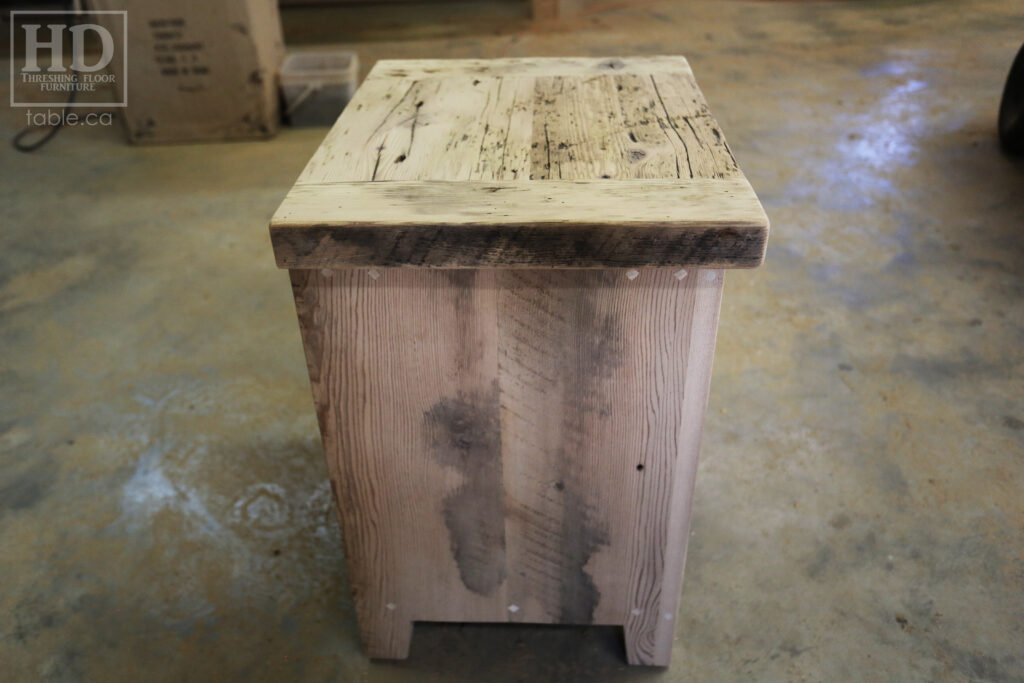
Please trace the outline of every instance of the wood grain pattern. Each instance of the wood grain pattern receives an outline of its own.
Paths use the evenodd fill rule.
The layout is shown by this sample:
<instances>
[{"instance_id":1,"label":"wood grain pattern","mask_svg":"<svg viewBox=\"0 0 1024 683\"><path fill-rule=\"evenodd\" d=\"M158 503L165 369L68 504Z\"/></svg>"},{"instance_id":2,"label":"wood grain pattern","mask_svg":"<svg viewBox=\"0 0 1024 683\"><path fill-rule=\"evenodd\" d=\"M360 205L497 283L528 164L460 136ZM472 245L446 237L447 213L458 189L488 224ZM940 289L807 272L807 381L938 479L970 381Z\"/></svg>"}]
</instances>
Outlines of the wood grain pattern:
<instances>
[{"instance_id":1,"label":"wood grain pattern","mask_svg":"<svg viewBox=\"0 0 1024 683\"><path fill-rule=\"evenodd\" d=\"M571 57L538 57L487 59L428 59L406 60L378 60L367 78L409 78L413 79L458 77L462 76L517 77L562 76L568 77L581 76L588 77L610 74L692 73L688 62L684 57L676 55L647 56Z\"/></svg>"},{"instance_id":2,"label":"wood grain pattern","mask_svg":"<svg viewBox=\"0 0 1024 683\"><path fill-rule=\"evenodd\" d=\"M407 653L413 620L624 624L630 663L668 664L681 582L692 492L722 285L722 270L695 270L681 280L672 269L646 269L631 280L624 271L356 269L291 271L313 390L343 531L349 574L366 649L372 656L401 658Z\"/></svg>"},{"instance_id":3,"label":"wood grain pattern","mask_svg":"<svg viewBox=\"0 0 1024 683\"><path fill-rule=\"evenodd\" d=\"M725 268L757 265L762 259L768 223L681 58L388 62L375 68L275 216L272 233L279 265L289 268L364 644L371 657L405 657L415 621L622 624L630 664L669 664Z\"/></svg>"},{"instance_id":4,"label":"wood grain pattern","mask_svg":"<svg viewBox=\"0 0 1024 683\"><path fill-rule=\"evenodd\" d=\"M371 657L405 658L414 620L492 621L504 617L504 505L501 489L501 458L497 387L496 294L493 271L436 272L408 269L374 277L365 270L291 270L295 298L330 476L337 500L353 594L365 648Z\"/></svg>"},{"instance_id":5,"label":"wood grain pattern","mask_svg":"<svg viewBox=\"0 0 1024 683\"><path fill-rule=\"evenodd\" d=\"M669 266L754 267L764 259L766 218L753 191L743 177L726 180L699 179L683 184L667 180L621 181L385 182L309 184L296 186L275 214L273 230L279 267L291 268L358 266L502 267L598 267Z\"/></svg>"},{"instance_id":6,"label":"wood grain pattern","mask_svg":"<svg viewBox=\"0 0 1024 683\"><path fill-rule=\"evenodd\" d=\"M768 234L768 219L739 168L684 59L677 57L486 60L420 60L379 62L315 154L271 222L271 237L281 267L304 268L403 265L452 268L497 267L632 267L641 265L726 268L759 266Z\"/></svg>"}]
</instances>

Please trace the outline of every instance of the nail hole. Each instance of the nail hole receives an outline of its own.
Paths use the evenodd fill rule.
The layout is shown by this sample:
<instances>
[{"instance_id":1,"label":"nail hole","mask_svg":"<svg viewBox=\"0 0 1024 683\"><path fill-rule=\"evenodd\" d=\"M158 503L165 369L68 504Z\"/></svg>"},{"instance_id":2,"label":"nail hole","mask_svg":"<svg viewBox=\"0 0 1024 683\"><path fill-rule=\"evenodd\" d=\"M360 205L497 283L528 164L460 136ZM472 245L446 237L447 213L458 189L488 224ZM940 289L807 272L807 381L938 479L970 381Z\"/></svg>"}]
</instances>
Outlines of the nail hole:
<instances>
[{"instance_id":1,"label":"nail hole","mask_svg":"<svg viewBox=\"0 0 1024 683\"><path fill-rule=\"evenodd\" d=\"M643 471L644 469L644 465L642 464L638 464L636 467L637 471Z\"/></svg>"}]
</instances>

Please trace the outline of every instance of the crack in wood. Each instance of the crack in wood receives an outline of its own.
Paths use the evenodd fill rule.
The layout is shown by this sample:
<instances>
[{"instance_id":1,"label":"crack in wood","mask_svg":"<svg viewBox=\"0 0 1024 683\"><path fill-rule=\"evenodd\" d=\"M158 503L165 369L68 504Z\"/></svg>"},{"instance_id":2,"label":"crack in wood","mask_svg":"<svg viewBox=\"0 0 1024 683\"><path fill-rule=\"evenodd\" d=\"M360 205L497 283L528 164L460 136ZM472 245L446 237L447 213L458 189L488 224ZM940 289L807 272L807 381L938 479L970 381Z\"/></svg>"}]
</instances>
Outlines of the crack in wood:
<instances>
[{"instance_id":1,"label":"crack in wood","mask_svg":"<svg viewBox=\"0 0 1024 683\"><path fill-rule=\"evenodd\" d=\"M673 131L675 132L687 155L687 164L690 178L694 178L694 174L690 158L690 153L689 148L673 122L671 115L666 106L656 82L653 74L651 74L650 79L655 91L657 97L665 113L668 122Z\"/></svg>"}]
</instances>

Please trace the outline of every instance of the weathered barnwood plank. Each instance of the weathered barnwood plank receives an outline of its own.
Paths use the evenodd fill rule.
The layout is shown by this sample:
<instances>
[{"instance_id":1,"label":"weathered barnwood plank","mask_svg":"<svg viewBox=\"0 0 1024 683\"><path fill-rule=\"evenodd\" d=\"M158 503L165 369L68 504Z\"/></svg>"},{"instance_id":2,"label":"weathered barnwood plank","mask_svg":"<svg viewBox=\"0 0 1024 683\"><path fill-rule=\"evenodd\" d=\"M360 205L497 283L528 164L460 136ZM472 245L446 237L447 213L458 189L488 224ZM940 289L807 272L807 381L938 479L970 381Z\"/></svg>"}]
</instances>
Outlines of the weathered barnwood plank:
<instances>
[{"instance_id":1,"label":"weathered barnwood plank","mask_svg":"<svg viewBox=\"0 0 1024 683\"><path fill-rule=\"evenodd\" d=\"M445 59L379 60L368 75L368 80L373 78L396 79L452 78L462 76L511 77L525 77L558 76L569 77L614 74L693 73L685 57L674 55L648 56L574 57L534 57L491 59Z\"/></svg>"},{"instance_id":2,"label":"weathered barnwood plank","mask_svg":"<svg viewBox=\"0 0 1024 683\"><path fill-rule=\"evenodd\" d=\"M383 274L364 270L292 270L291 275L313 393L339 515L356 609L365 648L371 657L402 658L407 655L413 620L504 621L506 575L501 435L499 407L495 271L442 272L407 269Z\"/></svg>"},{"instance_id":3,"label":"weathered barnwood plank","mask_svg":"<svg viewBox=\"0 0 1024 683\"><path fill-rule=\"evenodd\" d=\"M297 185L275 214L272 229L279 267L312 268L352 266L493 267L575 267L580 268L654 266L754 267L762 262L767 235L767 220L749 184L742 177L724 181L697 179L684 183L669 181L437 182L337 183Z\"/></svg>"},{"instance_id":4,"label":"weathered barnwood plank","mask_svg":"<svg viewBox=\"0 0 1024 683\"><path fill-rule=\"evenodd\" d=\"M423 60L378 63L307 166L271 222L271 234L279 265L290 268L405 266L457 268L494 267L753 267L762 263L769 222L713 119L684 59L677 57L595 59Z\"/></svg>"},{"instance_id":5,"label":"weathered barnwood plank","mask_svg":"<svg viewBox=\"0 0 1024 683\"><path fill-rule=\"evenodd\" d=\"M521 571L507 587L507 598L520 608L514 620L531 622L620 624L626 627L628 657L632 663L668 663L682 574L681 551L685 549L694 475L701 432L700 420L706 401L722 279L721 270L700 270L680 279L676 270L648 269L632 278L622 271L503 270L499 272L499 354L505 487L511 505L506 523L508 565Z\"/></svg>"}]
</instances>

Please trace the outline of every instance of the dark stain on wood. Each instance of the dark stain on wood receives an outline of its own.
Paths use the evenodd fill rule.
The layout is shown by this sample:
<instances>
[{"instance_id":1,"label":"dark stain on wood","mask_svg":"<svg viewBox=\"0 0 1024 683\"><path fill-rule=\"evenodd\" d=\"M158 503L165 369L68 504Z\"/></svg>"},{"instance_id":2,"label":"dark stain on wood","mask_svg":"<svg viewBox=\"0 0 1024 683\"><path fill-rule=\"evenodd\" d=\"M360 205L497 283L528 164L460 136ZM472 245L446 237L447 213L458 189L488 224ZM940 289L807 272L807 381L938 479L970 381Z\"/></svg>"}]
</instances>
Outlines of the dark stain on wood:
<instances>
[{"instance_id":1,"label":"dark stain on wood","mask_svg":"<svg viewBox=\"0 0 1024 683\"><path fill-rule=\"evenodd\" d=\"M342 228L330 225L317 225L271 229L278 266L285 268L368 267L408 266L455 268L494 267L559 267L570 268L675 267L752 268L762 264L768 231L764 226L738 223L734 226L718 224L707 229L696 227L671 228L631 224L626 226L581 225L568 229L558 224L501 225L467 224L457 226L347 225Z\"/></svg>"},{"instance_id":2,"label":"dark stain on wood","mask_svg":"<svg viewBox=\"0 0 1024 683\"><path fill-rule=\"evenodd\" d=\"M593 553L609 543L607 527L594 518L595 508L587 503L580 486L567 486L563 492L564 503L561 525L562 554L559 570L560 623L583 624L592 623L594 611L600 601L601 595L592 577L585 568Z\"/></svg>"},{"instance_id":3,"label":"dark stain on wood","mask_svg":"<svg viewBox=\"0 0 1024 683\"><path fill-rule=\"evenodd\" d=\"M479 270L451 270L441 271L447 284L443 291L451 293L451 304L455 317L455 328L459 332L452 337L457 347L455 355L460 373L471 373L484 352L483 341L476 332L476 328L473 323L476 319L474 307L473 294L477 285Z\"/></svg>"},{"instance_id":4,"label":"dark stain on wood","mask_svg":"<svg viewBox=\"0 0 1024 683\"><path fill-rule=\"evenodd\" d=\"M501 460L501 441L498 386L495 380L490 391L463 393L441 399L424 414L425 431L432 454L438 462L459 472L464 478L463 484L445 498L443 513L450 538L451 550L464 585L478 595L491 595L503 582L506 575L504 517L504 501Z\"/></svg>"},{"instance_id":5,"label":"dark stain on wood","mask_svg":"<svg viewBox=\"0 0 1024 683\"><path fill-rule=\"evenodd\" d=\"M325 278L317 271L293 269L289 273L300 328L303 340L303 345L310 381L314 388L314 395L323 378L322 372L323 362L325 329L322 321L318 319L319 312L319 297L326 289ZM330 418L329 408L326 402L314 401L321 435L329 433L328 422ZM318 284L325 289L319 289Z\"/></svg>"},{"instance_id":6,"label":"dark stain on wood","mask_svg":"<svg viewBox=\"0 0 1024 683\"><path fill-rule=\"evenodd\" d=\"M564 449L583 447L590 421L607 419L610 409L607 390L603 385L623 363L626 351L626 338L619 316L598 309L594 302L594 288L570 291L572 313L567 322L570 336L565 346L559 366L567 406L572 406L563 419L563 427L566 438ZM591 623L595 609L600 600L600 594L592 578L585 570L592 554L609 542L607 525L596 517L596 509L587 502L586 491L573 471L562 471L560 479L567 482L564 490L561 531L564 546L560 568L560 620L564 623ZM613 274L595 272L596 286L611 286ZM563 453L557 459L558 464L582 462L579 457Z\"/></svg>"},{"instance_id":7,"label":"dark stain on wood","mask_svg":"<svg viewBox=\"0 0 1024 683\"><path fill-rule=\"evenodd\" d=\"M595 293L617 281L614 274L594 273L585 277L585 287L577 287L580 277L566 277L537 270L523 270L511 277L511 289L536 316L537 331L524 330L523 347L530 346L529 357L545 360L533 369L546 387L538 391L551 392L560 397L551 411L536 418L556 422L560 444L550 451L530 454L537 468L551 477L547 486L534 498L527 498L509 510L526 525L522 538L530 569L527 591L535 596L558 623L591 624L602 595L587 568L594 554L610 543L608 524L592 501L585 470L591 448L594 425L611 415L607 396L616 371L625 361L628 340L619 315L598 305Z\"/></svg>"},{"instance_id":8,"label":"dark stain on wood","mask_svg":"<svg viewBox=\"0 0 1024 683\"><path fill-rule=\"evenodd\" d=\"M608 392L601 389L600 382L610 379L614 370L622 365L626 347L626 337L618 316L597 310L593 302L593 292L581 291L576 293L573 325L577 332L576 337L567 348L567 357L563 363L563 380L570 395L570 404L579 409L572 414L570 427L574 433L585 433L586 425L582 423L587 413L593 413L601 417L607 417ZM614 275L600 273L595 276L601 280L599 286L612 287Z\"/></svg>"}]
</instances>

